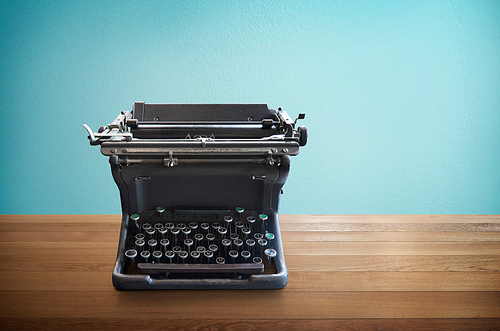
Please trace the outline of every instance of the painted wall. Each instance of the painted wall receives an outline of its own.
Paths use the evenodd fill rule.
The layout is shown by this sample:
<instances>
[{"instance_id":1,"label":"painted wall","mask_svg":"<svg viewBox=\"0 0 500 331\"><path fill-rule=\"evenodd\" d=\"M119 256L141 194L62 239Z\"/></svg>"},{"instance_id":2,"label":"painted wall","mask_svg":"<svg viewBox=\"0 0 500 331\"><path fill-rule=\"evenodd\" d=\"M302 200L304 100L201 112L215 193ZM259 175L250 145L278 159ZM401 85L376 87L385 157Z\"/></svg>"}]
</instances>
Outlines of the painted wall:
<instances>
[{"instance_id":1,"label":"painted wall","mask_svg":"<svg viewBox=\"0 0 500 331\"><path fill-rule=\"evenodd\" d=\"M178 1L0 1L0 95L1 115L0 148L3 158L0 182L0 214L120 214L118 191L112 179L107 158L101 155L98 148L89 146L82 124L87 123L94 129L111 122L121 110L130 110L134 101L141 100L152 103L266 103L273 108L282 107L292 116L305 111L309 135L308 145L294 158L281 205L281 213L350 214L500 214L500 1Z\"/></svg>"}]
</instances>

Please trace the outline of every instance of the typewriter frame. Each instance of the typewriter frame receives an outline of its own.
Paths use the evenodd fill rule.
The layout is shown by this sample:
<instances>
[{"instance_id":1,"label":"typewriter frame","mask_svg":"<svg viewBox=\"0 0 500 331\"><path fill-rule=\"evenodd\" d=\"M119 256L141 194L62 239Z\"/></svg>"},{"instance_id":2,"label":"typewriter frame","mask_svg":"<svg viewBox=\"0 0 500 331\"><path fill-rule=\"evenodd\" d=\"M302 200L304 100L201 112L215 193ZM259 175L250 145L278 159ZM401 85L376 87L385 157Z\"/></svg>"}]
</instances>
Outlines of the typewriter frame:
<instances>
[{"instance_id":1,"label":"typewriter frame","mask_svg":"<svg viewBox=\"0 0 500 331\"><path fill-rule=\"evenodd\" d=\"M122 221L116 262L113 271L113 285L118 289L265 289L282 288L287 285L288 275L284 258L278 217L279 197L289 172L291 155L298 155L299 146L304 146L307 140L307 131L305 127L295 128L295 122L281 108L277 112L264 105L235 104L231 105L204 105L148 104L136 102L131 112L122 111L116 119L106 127L101 127L97 133L84 124L88 132L91 145L101 145L101 152L109 158L113 177L120 191L122 214ZM126 259L125 255L127 235L131 228L130 215L153 209L161 205L167 210L216 210L233 209L238 206L268 214L268 231L276 234L273 243L278 255L272 259L277 272L257 274L242 278L197 278L174 279L143 274L125 274ZM206 190L215 186L218 190Z\"/></svg>"}]
</instances>

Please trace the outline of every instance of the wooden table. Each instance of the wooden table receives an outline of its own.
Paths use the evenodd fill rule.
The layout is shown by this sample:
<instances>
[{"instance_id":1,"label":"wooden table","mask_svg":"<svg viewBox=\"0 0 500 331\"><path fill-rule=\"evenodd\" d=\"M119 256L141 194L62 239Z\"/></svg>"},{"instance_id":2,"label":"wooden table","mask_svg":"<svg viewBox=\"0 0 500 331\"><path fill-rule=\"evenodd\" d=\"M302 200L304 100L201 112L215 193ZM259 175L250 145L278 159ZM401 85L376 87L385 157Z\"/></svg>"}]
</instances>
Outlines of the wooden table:
<instances>
[{"instance_id":1,"label":"wooden table","mask_svg":"<svg viewBox=\"0 0 500 331\"><path fill-rule=\"evenodd\" d=\"M289 273L289 284L284 290L195 290L117 291L112 286L111 275L116 256L120 222L120 216L76 215L5 215L0 217L0 329L64 329L68 328L134 330L192 329L207 330L223 329L229 330L294 329L307 330L341 329L358 330L374 329L463 330L500 329L500 216L453 215L413 216L382 216L378 215L346 216L281 215L281 224L285 255Z\"/></svg>"}]
</instances>

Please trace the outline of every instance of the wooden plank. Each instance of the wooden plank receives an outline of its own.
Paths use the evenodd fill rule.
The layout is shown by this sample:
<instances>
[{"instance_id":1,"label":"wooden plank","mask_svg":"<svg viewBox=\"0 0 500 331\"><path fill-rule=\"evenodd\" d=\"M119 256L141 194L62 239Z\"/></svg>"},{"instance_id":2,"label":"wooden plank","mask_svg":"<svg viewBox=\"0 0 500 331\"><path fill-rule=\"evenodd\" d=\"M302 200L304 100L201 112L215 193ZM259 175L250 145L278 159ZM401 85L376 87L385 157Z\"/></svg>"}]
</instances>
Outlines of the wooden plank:
<instances>
[{"instance_id":1,"label":"wooden plank","mask_svg":"<svg viewBox=\"0 0 500 331\"><path fill-rule=\"evenodd\" d=\"M166 314L180 318L205 318L232 319L235 315L242 319L253 319L257 318L282 320L297 319L358 318L447 318L500 318L500 292L318 292L313 295L307 292L289 292L277 290L245 291L218 290L180 291L152 291L88 292L0 292L0 318L22 318L28 316L32 318L85 318L91 316L95 318L117 318L124 317L156 318Z\"/></svg>"},{"instance_id":2,"label":"wooden plank","mask_svg":"<svg viewBox=\"0 0 500 331\"><path fill-rule=\"evenodd\" d=\"M460 255L438 256L414 256L392 255L388 256L380 255L370 256L344 255L318 256L296 255L285 255L285 260L289 271L307 272L312 271L319 272L344 271L412 271L416 272L427 271L434 271L449 272L456 271L465 272L488 271L500 271L500 256L496 255L488 256L464 256ZM48 256L41 256L35 259L22 258L9 256L0 256L0 271L34 271L39 272L72 270L79 272L112 270L116 259L116 255L96 256L91 255L77 259L71 259L52 255Z\"/></svg>"},{"instance_id":3,"label":"wooden plank","mask_svg":"<svg viewBox=\"0 0 500 331\"><path fill-rule=\"evenodd\" d=\"M492 256L402 256L395 255L389 256L315 256L285 255L288 270L297 272L322 271L320 272L341 271L398 271L413 272L432 271L451 272L458 271L462 272L475 271L500 271L500 256L496 255Z\"/></svg>"},{"instance_id":4,"label":"wooden plank","mask_svg":"<svg viewBox=\"0 0 500 331\"><path fill-rule=\"evenodd\" d=\"M119 239L119 231L82 231L78 232L47 232L43 233L37 232L0 232L0 242L113 242L118 243Z\"/></svg>"},{"instance_id":5,"label":"wooden plank","mask_svg":"<svg viewBox=\"0 0 500 331\"><path fill-rule=\"evenodd\" d=\"M296 291L323 292L334 291L338 292L351 291L359 292L366 291L370 292L377 291L500 291L500 273L496 272L351 272L293 272L289 273L288 285L283 291L298 292ZM92 292L115 292L111 279L111 270L105 271L88 271L84 272L68 271L21 272L5 271L0 272L0 291L31 291L36 292L40 291L61 292L85 291Z\"/></svg>"},{"instance_id":6,"label":"wooden plank","mask_svg":"<svg viewBox=\"0 0 500 331\"><path fill-rule=\"evenodd\" d=\"M252 331L272 329L277 330L308 330L313 331L336 330L382 330L459 331L490 330L500 330L500 319L492 318L475 318L467 319L455 318L437 319L421 318L405 319L397 318L389 319L385 318L343 319L300 319L286 320L278 318L268 319L257 318L245 319L217 319L213 318L203 319L195 317L186 319L159 317L153 319L122 317L120 318L4 318L0 319L3 330L23 330L27 329L40 330L96 330L103 329L112 331L143 330L146 326L149 331L172 330L245 330Z\"/></svg>"},{"instance_id":7,"label":"wooden plank","mask_svg":"<svg viewBox=\"0 0 500 331\"><path fill-rule=\"evenodd\" d=\"M291 222L287 222L280 225L282 231L298 231L302 232L313 231L340 231L351 232L355 231L366 232L386 232L391 231L394 232L405 231L446 232L497 232L500 237L500 224L494 223L372 223L313 223Z\"/></svg>"},{"instance_id":8,"label":"wooden plank","mask_svg":"<svg viewBox=\"0 0 500 331\"><path fill-rule=\"evenodd\" d=\"M283 242L283 249L286 255L309 255L313 256L322 255L413 255L417 256L428 255L500 255L500 242L287 242Z\"/></svg>"},{"instance_id":9,"label":"wooden plank","mask_svg":"<svg viewBox=\"0 0 500 331\"><path fill-rule=\"evenodd\" d=\"M28 223L32 224L55 223L84 223L88 222L101 224L105 223L112 224L121 224L121 215L0 215L0 224L12 223L17 224Z\"/></svg>"},{"instance_id":10,"label":"wooden plank","mask_svg":"<svg viewBox=\"0 0 500 331\"><path fill-rule=\"evenodd\" d=\"M492 241L496 242L500 241L500 233L496 232L346 232L324 231L308 231L304 232L294 231L282 231L282 240L290 242L333 241L356 241L379 242L477 242Z\"/></svg>"}]
</instances>

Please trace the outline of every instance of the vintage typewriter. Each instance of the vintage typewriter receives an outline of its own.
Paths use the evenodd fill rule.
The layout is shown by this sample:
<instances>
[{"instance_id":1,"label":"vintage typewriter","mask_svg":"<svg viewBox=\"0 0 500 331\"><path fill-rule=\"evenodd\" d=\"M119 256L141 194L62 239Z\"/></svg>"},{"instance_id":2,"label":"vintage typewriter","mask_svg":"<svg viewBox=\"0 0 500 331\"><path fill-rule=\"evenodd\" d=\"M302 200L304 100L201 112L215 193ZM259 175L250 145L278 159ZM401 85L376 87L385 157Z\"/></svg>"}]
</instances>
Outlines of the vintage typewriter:
<instances>
[{"instance_id":1,"label":"vintage typewriter","mask_svg":"<svg viewBox=\"0 0 500 331\"><path fill-rule=\"evenodd\" d=\"M135 102L132 111L122 111L112 123L94 132L85 124L91 145L101 145L101 152L109 158L113 177L120 191L122 214L122 223L117 258L113 273L113 285L119 289L260 289L281 288L287 285L288 276L283 253L278 216L279 197L289 172L290 156L299 154L299 146L305 146L307 139L307 129L303 126L296 128L296 121L305 117L301 113L295 121L281 108L276 111L263 104L151 104Z\"/></svg>"}]
</instances>

